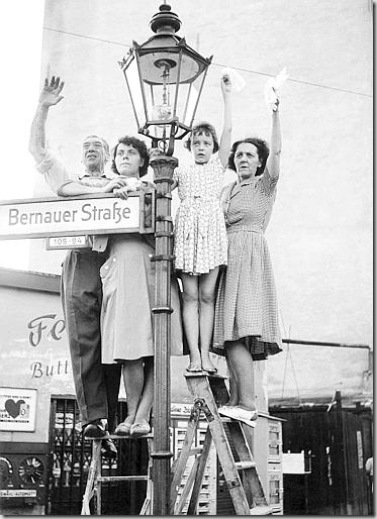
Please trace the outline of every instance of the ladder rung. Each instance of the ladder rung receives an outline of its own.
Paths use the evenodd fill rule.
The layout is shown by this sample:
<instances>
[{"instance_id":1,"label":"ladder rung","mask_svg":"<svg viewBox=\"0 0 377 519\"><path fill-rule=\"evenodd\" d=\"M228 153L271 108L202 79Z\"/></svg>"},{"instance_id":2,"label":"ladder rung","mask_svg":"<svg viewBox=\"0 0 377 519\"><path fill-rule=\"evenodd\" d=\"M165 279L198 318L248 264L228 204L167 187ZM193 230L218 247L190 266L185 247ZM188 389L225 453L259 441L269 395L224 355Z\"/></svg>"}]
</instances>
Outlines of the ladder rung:
<instances>
[{"instance_id":1,"label":"ladder rung","mask_svg":"<svg viewBox=\"0 0 377 519\"><path fill-rule=\"evenodd\" d=\"M148 475L130 475L128 476L100 476L96 479L100 482L106 482L125 481L147 481L148 479Z\"/></svg>"},{"instance_id":2,"label":"ladder rung","mask_svg":"<svg viewBox=\"0 0 377 519\"><path fill-rule=\"evenodd\" d=\"M236 468L239 470L243 470L256 467L256 463L253 461L238 461L240 462L235 462Z\"/></svg>"},{"instance_id":3,"label":"ladder rung","mask_svg":"<svg viewBox=\"0 0 377 519\"><path fill-rule=\"evenodd\" d=\"M203 450L202 447L198 447L190 449L190 456L192 455L196 455L201 454L202 450Z\"/></svg>"},{"instance_id":4,"label":"ladder rung","mask_svg":"<svg viewBox=\"0 0 377 519\"><path fill-rule=\"evenodd\" d=\"M260 506L256 506L250 509L250 515L257 515L255 516L262 515L272 515L273 511L271 507L267 505L262 505Z\"/></svg>"},{"instance_id":5,"label":"ladder rung","mask_svg":"<svg viewBox=\"0 0 377 519\"><path fill-rule=\"evenodd\" d=\"M107 438L115 440L135 440L148 439L152 439L154 438L153 431L149 433L141 436L132 437L134 436L128 435L122 435L110 434L110 435L105 438ZM98 441L103 439L99 438L87 438L90 440Z\"/></svg>"}]
</instances>

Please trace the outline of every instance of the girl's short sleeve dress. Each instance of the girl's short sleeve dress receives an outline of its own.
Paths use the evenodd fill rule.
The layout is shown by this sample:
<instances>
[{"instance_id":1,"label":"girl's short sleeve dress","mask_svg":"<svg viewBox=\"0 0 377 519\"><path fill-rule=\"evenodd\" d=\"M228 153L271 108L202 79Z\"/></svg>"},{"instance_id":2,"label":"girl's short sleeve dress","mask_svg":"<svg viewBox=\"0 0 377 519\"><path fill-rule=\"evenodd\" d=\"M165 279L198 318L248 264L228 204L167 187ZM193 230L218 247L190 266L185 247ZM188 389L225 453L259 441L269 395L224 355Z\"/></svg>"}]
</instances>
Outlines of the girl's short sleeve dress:
<instances>
[{"instance_id":1,"label":"girl's short sleeve dress","mask_svg":"<svg viewBox=\"0 0 377 519\"><path fill-rule=\"evenodd\" d=\"M252 180L229 184L223 190L221 198L225 215L228 240L228 266L221 275L216 303L213 352L224 355L224 342L241 340L248 346L255 360L265 359L267 355L281 352L281 337L278 318L278 309L274 277L267 243L264 233L270 219L272 208L275 200L277 179L271 179L267 168L262 177L256 182Z\"/></svg>"},{"instance_id":2,"label":"girl's short sleeve dress","mask_svg":"<svg viewBox=\"0 0 377 519\"><path fill-rule=\"evenodd\" d=\"M175 221L175 241L174 250L176 270L193 275L205 274L216 267L227 264L227 241L224 217L220 204L219 199L224 177L224 169L217 157L204 165L195 164L179 167L174 171L174 179L178 184L178 191L180 202Z\"/></svg>"}]
</instances>

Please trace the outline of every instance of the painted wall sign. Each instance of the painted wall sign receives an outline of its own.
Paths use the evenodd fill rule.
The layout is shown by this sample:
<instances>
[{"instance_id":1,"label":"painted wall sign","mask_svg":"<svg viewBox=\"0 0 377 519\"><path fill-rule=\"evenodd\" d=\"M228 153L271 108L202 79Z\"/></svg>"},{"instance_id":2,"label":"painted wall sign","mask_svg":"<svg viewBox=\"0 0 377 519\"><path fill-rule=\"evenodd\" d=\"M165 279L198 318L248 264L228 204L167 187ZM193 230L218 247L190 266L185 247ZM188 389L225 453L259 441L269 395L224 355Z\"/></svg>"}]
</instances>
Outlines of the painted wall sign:
<instances>
[{"instance_id":1,"label":"painted wall sign","mask_svg":"<svg viewBox=\"0 0 377 519\"><path fill-rule=\"evenodd\" d=\"M74 197L70 198L52 197L36 199L26 199L0 202L0 239L36 238L54 236L72 236L86 234L103 234L133 232L153 232L151 215L154 207L154 198L152 192L139 194L131 193L127 200L116 198L111 195ZM145 221L149 219L151 221L149 225Z\"/></svg>"},{"instance_id":2,"label":"painted wall sign","mask_svg":"<svg viewBox=\"0 0 377 519\"><path fill-rule=\"evenodd\" d=\"M4 428L4 421L0 421L0 441L24 441L48 442L50 400L52 395L74 395L75 391L72 373L71 362L66 330L60 297L58 292L43 291L43 287L48 287L49 275L29 274L26 280L15 278L16 287L23 283L41 287L41 291L3 286L0 286L0 299L4 302L0 318L1 341L0 346L1 386L9 388L20 393L19 388L29 388L37 391L35 418L35 429L30 432L23 427L15 430L15 419L5 415L9 421ZM0 399L0 415L5 413L4 399ZM15 394L12 398L17 403L24 394Z\"/></svg>"},{"instance_id":3,"label":"painted wall sign","mask_svg":"<svg viewBox=\"0 0 377 519\"><path fill-rule=\"evenodd\" d=\"M6 387L0 387L0 430L7 431L35 431L36 401L37 390L33 389L14 388Z\"/></svg>"}]
</instances>

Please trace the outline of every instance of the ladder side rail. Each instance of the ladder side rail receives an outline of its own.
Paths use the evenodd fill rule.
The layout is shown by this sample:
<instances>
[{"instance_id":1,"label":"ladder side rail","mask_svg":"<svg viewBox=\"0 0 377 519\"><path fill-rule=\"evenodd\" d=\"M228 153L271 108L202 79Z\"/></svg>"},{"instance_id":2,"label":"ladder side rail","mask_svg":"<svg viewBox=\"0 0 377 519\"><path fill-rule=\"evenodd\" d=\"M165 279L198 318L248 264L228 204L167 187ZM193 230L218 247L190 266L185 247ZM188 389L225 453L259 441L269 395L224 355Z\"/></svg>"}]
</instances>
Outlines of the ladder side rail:
<instances>
[{"instance_id":1,"label":"ladder side rail","mask_svg":"<svg viewBox=\"0 0 377 519\"><path fill-rule=\"evenodd\" d=\"M183 489L182 493L177 504L172 503L173 515L181 515L182 511L194 484L195 478L198 468L199 462L199 458L195 458L194 462L192 466L185 485Z\"/></svg>"},{"instance_id":2,"label":"ladder side rail","mask_svg":"<svg viewBox=\"0 0 377 519\"><path fill-rule=\"evenodd\" d=\"M171 508L173 508L176 501L178 495L179 487L181 481L185 470L190 453L191 446L194 439L196 431L198 426L200 414L200 410L194 407L193 407L188 424L184 441L181 451L179 455L179 460L175 467L174 474L171 486L170 497Z\"/></svg>"},{"instance_id":3,"label":"ladder side rail","mask_svg":"<svg viewBox=\"0 0 377 519\"><path fill-rule=\"evenodd\" d=\"M97 464L97 458L100 457L101 448L99 442L93 442L92 451L92 457L89 469L87 482L85 491L83 497L81 515L91 515L90 510L90 502L95 492L95 487Z\"/></svg>"},{"instance_id":4,"label":"ladder side rail","mask_svg":"<svg viewBox=\"0 0 377 519\"><path fill-rule=\"evenodd\" d=\"M151 499L148 497L146 497L144 501L141 509L139 515L151 515Z\"/></svg>"},{"instance_id":5,"label":"ladder side rail","mask_svg":"<svg viewBox=\"0 0 377 519\"><path fill-rule=\"evenodd\" d=\"M180 458L181 451L180 451L177 457L174 461L172 465L171 472L174 475L177 465L178 466ZM189 456L196 455L200 454L202 450L202 447L193 447L195 448L191 448L190 451Z\"/></svg>"},{"instance_id":6,"label":"ladder side rail","mask_svg":"<svg viewBox=\"0 0 377 519\"><path fill-rule=\"evenodd\" d=\"M96 466L97 464L95 482L96 504L96 515L102 515L101 511L102 505L102 489L101 482L98 477L101 477L102 472L101 461L102 463L101 456L101 444L102 440L95 440L93 443L93 452L97 449L96 460Z\"/></svg>"},{"instance_id":7,"label":"ladder side rail","mask_svg":"<svg viewBox=\"0 0 377 519\"><path fill-rule=\"evenodd\" d=\"M253 452L254 444L254 437L253 428L252 428L247 425L243 423L240 423L240 425L244 433L244 435L246 439L251 452Z\"/></svg>"},{"instance_id":8,"label":"ladder side rail","mask_svg":"<svg viewBox=\"0 0 377 519\"><path fill-rule=\"evenodd\" d=\"M153 437L147 439L148 455L148 463L147 472L148 476L146 492L146 495L142 508L142 510L146 512L143 515L152 515L153 491L153 462L151 454L153 450ZM139 515L142 515L141 511Z\"/></svg>"},{"instance_id":9,"label":"ladder side rail","mask_svg":"<svg viewBox=\"0 0 377 519\"><path fill-rule=\"evenodd\" d=\"M212 442L212 436L209 427L206 432L205 438L203 443L202 452L199 459L199 463L197 471L189 505L187 512L187 515L197 515L197 509L203 480L206 466Z\"/></svg>"},{"instance_id":10,"label":"ladder side rail","mask_svg":"<svg viewBox=\"0 0 377 519\"><path fill-rule=\"evenodd\" d=\"M174 476L175 472L179 462L180 458L180 453L179 453L176 459L173 461L171 469L171 473L174 478Z\"/></svg>"}]
</instances>

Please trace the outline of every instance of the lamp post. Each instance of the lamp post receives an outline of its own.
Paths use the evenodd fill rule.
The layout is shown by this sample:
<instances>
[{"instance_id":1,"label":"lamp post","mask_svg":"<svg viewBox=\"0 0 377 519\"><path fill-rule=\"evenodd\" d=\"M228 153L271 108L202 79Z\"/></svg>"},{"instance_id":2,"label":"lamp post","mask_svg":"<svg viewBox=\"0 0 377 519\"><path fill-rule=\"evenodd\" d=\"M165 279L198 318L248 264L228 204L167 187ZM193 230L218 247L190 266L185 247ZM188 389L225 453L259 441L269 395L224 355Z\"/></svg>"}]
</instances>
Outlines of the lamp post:
<instances>
[{"instance_id":1,"label":"lamp post","mask_svg":"<svg viewBox=\"0 0 377 519\"><path fill-rule=\"evenodd\" d=\"M167 515L171 514L170 497L170 487L171 479L170 466L172 454L170 448L170 361L171 339L171 290L172 246L171 187L174 169L178 164L178 160L173 155L175 140L181 139L191 131L196 111L211 58L206 59L188 46L184 38L179 37L176 33L181 27L181 21L165 2L151 19L150 26L155 35L141 45L134 42L127 57L119 63L124 75L139 133L152 139L152 148L157 148L160 152L151 159L150 163L154 171L154 180L156 184L156 203L155 254L153 259L156 263L154 322L155 367L154 430L153 475L154 486L152 515Z\"/></svg>"}]
</instances>

